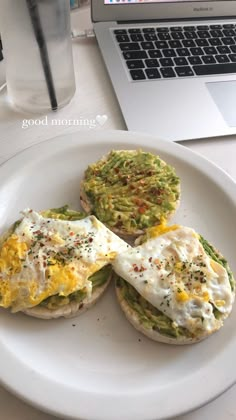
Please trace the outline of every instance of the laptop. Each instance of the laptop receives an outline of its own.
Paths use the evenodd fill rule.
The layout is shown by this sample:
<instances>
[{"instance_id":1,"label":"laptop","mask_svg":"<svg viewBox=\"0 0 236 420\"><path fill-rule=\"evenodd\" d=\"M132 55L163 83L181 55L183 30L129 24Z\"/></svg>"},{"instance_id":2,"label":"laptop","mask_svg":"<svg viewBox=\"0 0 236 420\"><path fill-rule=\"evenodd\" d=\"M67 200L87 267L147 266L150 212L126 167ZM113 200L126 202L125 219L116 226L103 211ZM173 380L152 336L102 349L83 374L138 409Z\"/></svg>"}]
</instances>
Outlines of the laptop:
<instances>
[{"instance_id":1,"label":"laptop","mask_svg":"<svg viewBox=\"0 0 236 420\"><path fill-rule=\"evenodd\" d=\"M150 133L170 141L180 141L236 134L236 0L213 0L209 1L191 0L92 0L91 6L94 31L127 127L130 130Z\"/></svg>"}]
</instances>

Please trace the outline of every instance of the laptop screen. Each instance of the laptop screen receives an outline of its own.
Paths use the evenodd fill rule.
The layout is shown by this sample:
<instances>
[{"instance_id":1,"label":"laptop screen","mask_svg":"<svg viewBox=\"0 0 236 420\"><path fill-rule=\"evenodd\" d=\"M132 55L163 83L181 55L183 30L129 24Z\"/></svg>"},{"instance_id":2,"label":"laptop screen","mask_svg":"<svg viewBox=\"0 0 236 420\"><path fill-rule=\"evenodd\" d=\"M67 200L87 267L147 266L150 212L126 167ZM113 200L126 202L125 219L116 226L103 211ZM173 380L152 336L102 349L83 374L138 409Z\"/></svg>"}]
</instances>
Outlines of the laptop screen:
<instances>
[{"instance_id":1,"label":"laptop screen","mask_svg":"<svg viewBox=\"0 0 236 420\"><path fill-rule=\"evenodd\" d=\"M138 4L137 3L141 4L148 3L155 3L176 2L181 2L188 1L189 3L189 0L104 0L104 4L111 4L116 5L120 4L121 5L134 3ZM190 0L193 1L205 1L203 0ZM211 1L213 0L209 0Z\"/></svg>"}]
</instances>

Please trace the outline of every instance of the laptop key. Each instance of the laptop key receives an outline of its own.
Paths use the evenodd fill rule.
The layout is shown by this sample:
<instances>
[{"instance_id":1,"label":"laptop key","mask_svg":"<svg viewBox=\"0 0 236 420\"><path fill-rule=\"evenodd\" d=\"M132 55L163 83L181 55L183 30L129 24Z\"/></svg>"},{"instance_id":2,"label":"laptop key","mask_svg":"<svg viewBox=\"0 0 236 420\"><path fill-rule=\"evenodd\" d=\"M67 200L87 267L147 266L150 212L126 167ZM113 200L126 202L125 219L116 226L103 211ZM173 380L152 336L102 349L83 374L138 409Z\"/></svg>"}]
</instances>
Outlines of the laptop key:
<instances>
[{"instance_id":1,"label":"laptop key","mask_svg":"<svg viewBox=\"0 0 236 420\"><path fill-rule=\"evenodd\" d=\"M141 29L139 28L132 28L128 29L128 32L131 34L136 34L141 33Z\"/></svg>"},{"instance_id":2,"label":"laptop key","mask_svg":"<svg viewBox=\"0 0 236 420\"><path fill-rule=\"evenodd\" d=\"M218 63L228 63L230 61L227 55L216 55L215 57Z\"/></svg>"},{"instance_id":3,"label":"laptop key","mask_svg":"<svg viewBox=\"0 0 236 420\"><path fill-rule=\"evenodd\" d=\"M190 31L186 31L185 33L184 31L185 38L188 39L194 39L198 38L197 33L195 31L191 31L190 33Z\"/></svg>"},{"instance_id":4,"label":"laptop key","mask_svg":"<svg viewBox=\"0 0 236 420\"><path fill-rule=\"evenodd\" d=\"M118 35L127 34L127 33L126 29L116 29L115 31L114 29L114 34Z\"/></svg>"},{"instance_id":5,"label":"laptop key","mask_svg":"<svg viewBox=\"0 0 236 420\"><path fill-rule=\"evenodd\" d=\"M202 61L200 57L196 56L190 56L192 57L188 57L188 60L191 65L195 65L202 64Z\"/></svg>"},{"instance_id":6,"label":"laptop key","mask_svg":"<svg viewBox=\"0 0 236 420\"><path fill-rule=\"evenodd\" d=\"M179 77L195 76L194 75L194 74L191 68L192 67L186 66L183 66L179 67L175 67L175 70Z\"/></svg>"},{"instance_id":7,"label":"laptop key","mask_svg":"<svg viewBox=\"0 0 236 420\"><path fill-rule=\"evenodd\" d=\"M142 28L143 33L149 33L152 32L150 33L155 32L155 29L153 27L149 27L147 28Z\"/></svg>"},{"instance_id":8,"label":"laptop key","mask_svg":"<svg viewBox=\"0 0 236 420\"><path fill-rule=\"evenodd\" d=\"M116 39L118 43L125 42L129 42L130 40L128 35L116 35Z\"/></svg>"},{"instance_id":9,"label":"laptop key","mask_svg":"<svg viewBox=\"0 0 236 420\"><path fill-rule=\"evenodd\" d=\"M150 58L161 58L162 56L162 54L160 50L149 50L148 53Z\"/></svg>"},{"instance_id":10,"label":"laptop key","mask_svg":"<svg viewBox=\"0 0 236 420\"><path fill-rule=\"evenodd\" d=\"M198 47L205 47L209 46L209 43L207 39L200 38L195 40L195 41Z\"/></svg>"},{"instance_id":11,"label":"laptop key","mask_svg":"<svg viewBox=\"0 0 236 420\"><path fill-rule=\"evenodd\" d=\"M187 66L188 64L188 63L185 57L178 57L174 58L175 65L178 66Z\"/></svg>"},{"instance_id":12,"label":"laptop key","mask_svg":"<svg viewBox=\"0 0 236 420\"><path fill-rule=\"evenodd\" d=\"M223 32L222 31L218 29L219 30L211 30L210 33L211 37L216 38L218 37L219 38L223 36Z\"/></svg>"},{"instance_id":13,"label":"laptop key","mask_svg":"<svg viewBox=\"0 0 236 420\"><path fill-rule=\"evenodd\" d=\"M204 54L203 50L201 49L203 48L197 47L195 48L190 48L191 54L194 55L200 56Z\"/></svg>"},{"instance_id":14,"label":"laptop key","mask_svg":"<svg viewBox=\"0 0 236 420\"><path fill-rule=\"evenodd\" d=\"M176 75L174 71L171 67L162 67L160 70L163 77L166 78L171 78L176 77Z\"/></svg>"},{"instance_id":15,"label":"laptop key","mask_svg":"<svg viewBox=\"0 0 236 420\"><path fill-rule=\"evenodd\" d=\"M172 32L171 35L172 39L177 40L184 39L184 34L182 32L178 31L176 32Z\"/></svg>"},{"instance_id":16,"label":"laptop key","mask_svg":"<svg viewBox=\"0 0 236 420\"><path fill-rule=\"evenodd\" d=\"M233 52L231 53L236 53L236 45L230 45L230 50Z\"/></svg>"},{"instance_id":17,"label":"laptop key","mask_svg":"<svg viewBox=\"0 0 236 420\"><path fill-rule=\"evenodd\" d=\"M145 68L145 66L142 60L128 60L127 62L126 60L127 67L130 69L138 69Z\"/></svg>"},{"instance_id":18,"label":"laptop key","mask_svg":"<svg viewBox=\"0 0 236 420\"><path fill-rule=\"evenodd\" d=\"M231 29L224 29L223 32L224 36L229 37L235 36L236 34L235 30Z\"/></svg>"},{"instance_id":19,"label":"laptop key","mask_svg":"<svg viewBox=\"0 0 236 420\"><path fill-rule=\"evenodd\" d=\"M132 34L130 35L131 41L136 42L140 42L144 41L144 38L142 34L140 33L136 33L138 34Z\"/></svg>"},{"instance_id":20,"label":"laptop key","mask_svg":"<svg viewBox=\"0 0 236 420\"><path fill-rule=\"evenodd\" d=\"M169 40L171 40L171 37L169 33L167 32L163 32L158 34L158 39L162 41Z\"/></svg>"},{"instance_id":21,"label":"laptop key","mask_svg":"<svg viewBox=\"0 0 236 420\"><path fill-rule=\"evenodd\" d=\"M196 31L196 27L194 26L186 26L182 29L184 29L184 31Z\"/></svg>"},{"instance_id":22,"label":"laptop key","mask_svg":"<svg viewBox=\"0 0 236 420\"><path fill-rule=\"evenodd\" d=\"M203 39L207 39L211 36L210 35L208 31L197 31L197 34L199 38Z\"/></svg>"},{"instance_id":23,"label":"laptop key","mask_svg":"<svg viewBox=\"0 0 236 420\"><path fill-rule=\"evenodd\" d=\"M209 28L212 29L222 29L222 26L218 24L213 24L215 25L210 25Z\"/></svg>"},{"instance_id":24,"label":"laptop key","mask_svg":"<svg viewBox=\"0 0 236 420\"><path fill-rule=\"evenodd\" d=\"M224 64L216 64L193 66L193 69L196 74L201 76L214 75L223 74L236 73L236 63L228 63Z\"/></svg>"},{"instance_id":25,"label":"laptop key","mask_svg":"<svg viewBox=\"0 0 236 420\"><path fill-rule=\"evenodd\" d=\"M232 62L236 62L236 54L229 54L229 56L228 56Z\"/></svg>"},{"instance_id":26,"label":"laptop key","mask_svg":"<svg viewBox=\"0 0 236 420\"><path fill-rule=\"evenodd\" d=\"M233 24L223 24L223 28L227 29L229 28L233 28L236 26Z\"/></svg>"},{"instance_id":27,"label":"laptop key","mask_svg":"<svg viewBox=\"0 0 236 420\"><path fill-rule=\"evenodd\" d=\"M202 59L205 64L212 64L216 63L216 61L214 57L215 56L209 55L204 55L206 56L202 56Z\"/></svg>"},{"instance_id":28,"label":"laptop key","mask_svg":"<svg viewBox=\"0 0 236 420\"><path fill-rule=\"evenodd\" d=\"M147 41L145 42L141 42L141 45L143 49L147 50L151 49L155 49L155 47L153 43L154 42L149 41L149 42Z\"/></svg>"},{"instance_id":29,"label":"laptop key","mask_svg":"<svg viewBox=\"0 0 236 420\"><path fill-rule=\"evenodd\" d=\"M176 51L179 57L180 56L189 56L190 54L188 49L186 48L179 48L181 49L176 49Z\"/></svg>"},{"instance_id":30,"label":"laptop key","mask_svg":"<svg viewBox=\"0 0 236 420\"><path fill-rule=\"evenodd\" d=\"M176 55L176 53L174 49L163 49L162 52L165 58L166 57L175 57Z\"/></svg>"},{"instance_id":31,"label":"laptop key","mask_svg":"<svg viewBox=\"0 0 236 420\"><path fill-rule=\"evenodd\" d=\"M231 37L224 37L226 38L222 38L222 41L224 45L234 45L235 43L234 39Z\"/></svg>"},{"instance_id":32,"label":"laptop key","mask_svg":"<svg viewBox=\"0 0 236 420\"><path fill-rule=\"evenodd\" d=\"M121 50L124 51L140 50L140 47L138 43L131 42L129 43L120 43L119 45Z\"/></svg>"},{"instance_id":33,"label":"laptop key","mask_svg":"<svg viewBox=\"0 0 236 420\"><path fill-rule=\"evenodd\" d=\"M168 43L165 41L157 41L155 42L156 48L161 49L168 48Z\"/></svg>"},{"instance_id":34,"label":"laptop key","mask_svg":"<svg viewBox=\"0 0 236 420\"><path fill-rule=\"evenodd\" d=\"M146 67L150 68L153 67L159 67L159 64L157 59L146 59L145 61Z\"/></svg>"},{"instance_id":35,"label":"laptop key","mask_svg":"<svg viewBox=\"0 0 236 420\"><path fill-rule=\"evenodd\" d=\"M143 59L148 58L146 51L132 51L128 52L123 52L123 56L125 60L132 60Z\"/></svg>"},{"instance_id":36,"label":"laptop key","mask_svg":"<svg viewBox=\"0 0 236 420\"><path fill-rule=\"evenodd\" d=\"M170 58L162 58L161 60L160 58L160 63L162 67L170 67L174 66L174 63L172 59Z\"/></svg>"},{"instance_id":37,"label":"laptop key","mask_svg":"<svg viewBox=\"0 0 236 420\"><path fill-rule=\"evenodd\" d=\"M207 47L203 48L203 49L206 55L212 55L217 54L217 51L215 47Z\"/></svg>"},{"instance_id":38,"label":"laptop key","mask_svg":"<svg viewBox=\"0 0 236 420\"><path fill-rule=\"evenodd\" d=\"M146 69L145 72L148 79L156 79L161 78L161 76L159 72L156 68L148 68L150 69Z\"/></svg>"},{"instance_id":39,"label":"laptop key","mask_svg":"<svg viewBox=\"0 0 236 420\"><path fill-rule=\"evenodd\" d=\"M146 77L144 71L141 69L137 69L139 70L130 70L130 74L132 79L136 81L137 80L142 80L146 79Z\"/></svg>"},{"instance_id":40,"label":"laptop key","mask_svg":"<svg viewBox=\"0 0 236 420\"><path fill-rule=\"evenodd\" d=\"M182 41L182 43L184 47L189 47L187 48L192 47L196 47L196 44L194 40L192 39L186 39Z\"/></svg>"},{"instance_id":41,"label":"laptop key","mask_svg":"<svg viewBox=\"0 0 236 420\"><path fill-rule=\"evenodd\" d=\"M182 48L183 46L182 42L179 40L170 40L169 43L169 47L172 48Z\"/></svg>"},{"instance_id":42,"label":"laptop key","mask_svg":"<svg viewBox=\"0 0 236 420\"><path fill-rule=\"evenodd\" d=\"M163 32L169 32L169 28L167 27L157 27L156 30L158 33Z\"/></svg>"},{"instance_id":43,"label":"laptop key","mask_svg":"<svg viewBox=\"0 0 236 420\"><path fill-rule=\"evenodd\" d=\"M144 36L146 41L156 41L157 39L157 37L155 33L145 33Z\"/></svg>"},{"instance_id":44,"label":"laptop key","mask_svg":"<svg viewBox=\"0 0 236 420\"><path fill-rule=\"evenodd\" d=\"M198 27L197 25L197 30L203 31L207 31L209 28L209 26L207 25L199 25Z\"/></svg>"},{"instance_id":45,"label":"laptop key","mask_svg":"<svg viewBox=\"0 0 236 420\"><path fill-rule=\"evenodd\" d=\"M229 47L227 46L218 46L217 49L218 53L221 54L227 54L231 52ZM235 51L236 53L236 48Z\"/></svg>"},{"instance_id":46,"label":"laptop key","mask_svg":"<svg viewBox=\"0 0 236 420\"><path fill-rule=\"evenodd\" d=\"M170 27L170 30L173 32L178 32L183 30L183 27L179 26L174 26L176 27Z\"/></svg>"},{"instance_id":47,"label":"laptop key","mask_svg":"<svg viewBox=\"0 0 236 420\"><path fill-rule=\"evenodd\" d=\"M219 38L211 38L208 40L210 45L214 46L218 46L222 45L221 39Z\"/></svg>"}]
</instances>

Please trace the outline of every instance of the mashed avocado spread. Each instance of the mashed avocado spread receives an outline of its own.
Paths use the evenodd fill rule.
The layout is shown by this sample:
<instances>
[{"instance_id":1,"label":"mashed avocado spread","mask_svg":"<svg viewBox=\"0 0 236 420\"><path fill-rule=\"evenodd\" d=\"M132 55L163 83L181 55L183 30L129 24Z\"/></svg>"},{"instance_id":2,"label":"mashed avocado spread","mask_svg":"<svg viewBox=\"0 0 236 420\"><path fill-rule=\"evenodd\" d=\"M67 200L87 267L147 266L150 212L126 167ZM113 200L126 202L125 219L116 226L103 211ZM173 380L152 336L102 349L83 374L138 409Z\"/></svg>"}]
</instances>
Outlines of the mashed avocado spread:
<instances>
[{"instance_id":1,"label":"mashed avocado spread","mask_svg":"<svg viewBox=\"0 0 236 420\"><path fill-rule=\"evenodd\" d=\"M156 155L139 150L137 151L111 151L106 158L88 166L83 184L84 190L92 206L92 211L99 220L111 227L130 233L158 224L165 219L175 210L179 200L180 192L180 182L173 167L167 164Z\"/></svg>"},{"instance_id":2,"label":"mashed avocado spread","mask_svg":"<svg viewBox=\"0 0 236 420\"><path fill-rule=\"evenodd\" d=\"M40 212L41 216L45 217L46 218L51 218L56 219L73 221L74 220L80 220L86 217L87 216L85 213L69 209L68 205L65 205L59 208L55 208L47 210L42 211Z\"/></svg>"},{"instance_id":3,"label":"mashed avocado spread","mask_svg":"<svg viewBox=\"0 0 236 420\"><path fill-rule=\"evenodd\" d=\"M122 296L130 307L136 314L138 317L140 322L145 328L154 330L165 336L178 339L178 337L194 338L192 334L185 328L179 327L168 317L141 296L133 286L120 277L116 275L116 286L120 289ZM208 256L223 266L227 270L232 291L235 289L235 282L231 271L227 262L202 236L200 236L200 241ZM219 310L213 306L213 311L215 318L219 319L222 316Z\"/></svg>"}]
</instances>

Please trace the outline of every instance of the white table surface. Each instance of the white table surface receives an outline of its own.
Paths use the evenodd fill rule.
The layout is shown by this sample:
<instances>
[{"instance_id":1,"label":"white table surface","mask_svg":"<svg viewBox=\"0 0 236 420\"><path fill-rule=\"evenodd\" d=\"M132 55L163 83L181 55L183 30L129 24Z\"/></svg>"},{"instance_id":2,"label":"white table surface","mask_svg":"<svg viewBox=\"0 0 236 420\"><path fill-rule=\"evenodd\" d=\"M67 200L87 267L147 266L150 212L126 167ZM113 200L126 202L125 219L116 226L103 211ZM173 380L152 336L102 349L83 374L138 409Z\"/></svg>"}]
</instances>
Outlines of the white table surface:
<instances>
[{"instance_id":1,"label":"white table surface","mask_svg":"<svg viewBox=\"0 0 236 420\"><path fill-rule=\"evenodd\" d=\"M56 113L48 113L47 118L47 125L33 125L23 130L22 125L22 119L37 119L37 115L25 115L15 112L9 107L5 90L0 93L0 164L21 150L39 142L67 132L89 130L88 126L84 125L76 126L54 126L50 124L52 118L60 119L95 120L98 115L107 115L107 121L102 125L97 122L93 130L106 130L113 129L122 130L126 129L120 110L96 43L95 39L73 40L73 49L77 89L75 96L69 105ZM236 136L231 137L211 139L197 141L183 142L184 146L191 148L214 162L222 168L236 180ZM236 385L216 400L194 412L178 417L178 420L229 420L236 419ZM4 389L0 387L0 420L52 420L56 417L41 412L19 400ZM88 9L72 12L72 27L82 29L91 26ZM4 64L3 61L0 65L0 86L4 76Z\"/></svg>"}]
</instances>

